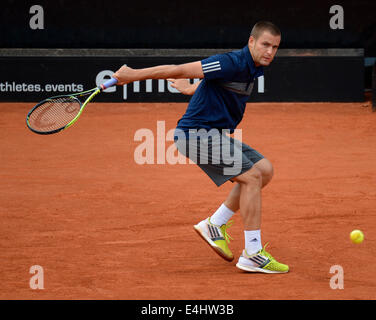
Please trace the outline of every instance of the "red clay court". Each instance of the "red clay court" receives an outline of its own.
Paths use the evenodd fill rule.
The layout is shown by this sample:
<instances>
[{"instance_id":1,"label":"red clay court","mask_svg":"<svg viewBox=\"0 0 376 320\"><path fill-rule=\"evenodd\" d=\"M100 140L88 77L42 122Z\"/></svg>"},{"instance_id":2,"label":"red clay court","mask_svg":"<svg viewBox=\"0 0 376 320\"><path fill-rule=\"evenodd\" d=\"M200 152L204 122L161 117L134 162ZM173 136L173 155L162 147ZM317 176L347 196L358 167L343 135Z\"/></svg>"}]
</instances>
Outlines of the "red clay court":
<instances>
[{"instance_id":1,"label":"red clay court","mask_svg":"<svg viewBox=\"0 0 376 320\"><path fill-rule=\"evenodd\" d=\"M244 244L242 221L238 212L234 217L234 226L228 231L234 239L229 245L236 257L231 263L222 260L196 234L192 226L209 215L222 203L232 186L230 182L219 188L195 165L137 165L134 160L134 150L141 143L134 140L134 133L141 128L147 128L156 133L157 120L166 120L166 131L175 127L176 122L185 111L186 103L138 104L134 103L112 104L93 103L88 106L79 120L73 127L56 135L42 136L31 133L25 126L25 117L32 103L4 103L0 105L0 179L0 239L0 265L1 299L245 299L376 299L376 280L373 270L375 264L376 198L376 113L372 113L370 102L360 103L250 103L239 128L243 129L243 140L270 159L275 169L274 179L263 191L262 241L271 243L268 248L273 256L290 266L289 274L274 275L245 273L234 267ZM32 290L28 284L32 275L28 271L35 264L44 268L44 290ZM344 271L344 289L333 290L330 286L330 267L340 265ZM351 244L348 234L354 229L362 229L366 240L360 245Z\"/></svg>"}]
</instances>

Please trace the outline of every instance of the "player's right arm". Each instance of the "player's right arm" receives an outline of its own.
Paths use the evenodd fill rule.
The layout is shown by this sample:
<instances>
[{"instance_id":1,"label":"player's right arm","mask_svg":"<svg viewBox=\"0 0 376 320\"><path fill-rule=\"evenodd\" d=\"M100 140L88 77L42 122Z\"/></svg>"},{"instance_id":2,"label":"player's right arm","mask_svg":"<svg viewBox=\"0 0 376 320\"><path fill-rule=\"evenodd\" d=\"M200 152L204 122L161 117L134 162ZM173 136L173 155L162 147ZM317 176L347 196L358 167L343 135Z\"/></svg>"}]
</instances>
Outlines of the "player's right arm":
<instances>
[{"instance_id":1,"label":"player's right arm","mask_svg":"<svg viewBox=\"0 0 376 320\"><path fill-rule=\"evenodd\" d=\"M201 64L201 61L198 61L189 63L177 65L161 65L153 67L140 69L134 69L124 65L118 70L112 76L117 79L119 85L122 85L137 81L149 79L166 79L171 78L176 79L199 78L203 78L204 76Z\"/></svg>"}]
</instances>

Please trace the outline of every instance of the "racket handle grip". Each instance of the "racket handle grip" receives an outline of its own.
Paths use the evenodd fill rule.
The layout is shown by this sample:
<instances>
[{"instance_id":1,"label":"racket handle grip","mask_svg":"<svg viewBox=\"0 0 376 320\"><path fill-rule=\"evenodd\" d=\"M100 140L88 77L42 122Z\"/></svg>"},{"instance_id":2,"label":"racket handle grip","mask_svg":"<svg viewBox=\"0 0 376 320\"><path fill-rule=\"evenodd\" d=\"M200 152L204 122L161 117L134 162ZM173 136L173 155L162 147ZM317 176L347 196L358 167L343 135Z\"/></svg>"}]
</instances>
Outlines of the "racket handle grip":
<instances>
[{"instance_id":1,"label":"racket handle grip","mask_svg":"<svg viewBox=\"0 0 376 320\"><path fill-rule=\"evenodd\" d=\"M108 80L102 84L100 86L101 89L104 90L114 85L118 82L118 80L114 78L112 78Z\"/></svg>"}]
</instances>

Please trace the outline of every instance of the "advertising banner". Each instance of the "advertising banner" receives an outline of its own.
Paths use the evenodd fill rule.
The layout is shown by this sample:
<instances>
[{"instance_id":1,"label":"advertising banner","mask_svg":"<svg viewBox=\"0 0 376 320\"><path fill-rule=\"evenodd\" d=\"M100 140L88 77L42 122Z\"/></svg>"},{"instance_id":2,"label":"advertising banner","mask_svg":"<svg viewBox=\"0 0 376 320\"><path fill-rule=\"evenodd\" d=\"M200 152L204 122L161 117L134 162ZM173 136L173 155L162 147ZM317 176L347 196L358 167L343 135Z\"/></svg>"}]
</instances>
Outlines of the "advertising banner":
<instances>
[{"instance_id":1,"label":"advertising banner","mask_svg":"<svg viewBox=\"0 0 376 320\"><path fill-rule=\"evenodd\" d=\"M164 64L178 64L200 60L207 56L160 56L98 57L92 56L78 57L53 56L23 57L0 56L0 101L7 102L24 102L39 101L51 96L66 94L87 90L99 85L111 77L113 73L125 63L133 68L142 68ZM269 67L265 68L265 75L256 80L249 101L261 102L290 101L364 101L364 60L362 56L294 56L284 55L283 51ZM181 102L188 101L190 97L181 94L165 80L149 80L151 79L122 86L118 86L107 89L105 94L98 96L94 101L123 102ZM191 79L192 83L200 79Z\"/></svg>"}]
</instances>

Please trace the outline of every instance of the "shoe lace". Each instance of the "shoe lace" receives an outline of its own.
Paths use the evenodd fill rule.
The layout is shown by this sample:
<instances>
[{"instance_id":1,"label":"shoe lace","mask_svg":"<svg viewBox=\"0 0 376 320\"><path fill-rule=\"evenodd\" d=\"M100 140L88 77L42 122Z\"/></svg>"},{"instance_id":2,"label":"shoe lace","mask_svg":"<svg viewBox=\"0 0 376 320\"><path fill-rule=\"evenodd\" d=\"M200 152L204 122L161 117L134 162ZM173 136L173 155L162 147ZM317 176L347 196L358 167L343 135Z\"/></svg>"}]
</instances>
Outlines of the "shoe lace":
<instances>
[{"instance_id":1,"label":"shoe lace","mask_svg":"<svg viewBox=\"0 0 376 320\"><path fill-rule=\"evenodd\" d=\"M265 245L260 251L261 254L268 257L270 260L274 260L273 256L265 250L266 248L269 244L270 243L266 243Z\"/></svg>"},{"instance_id":2,"label":"shoe lace","mask_svg":"<svg viewBox=\"0 0 376 320\"><path fill-rule=\"evenodd\" d=\"M229 220L231 221L228 221L228 223L223 225L222 227L221 225L221 230L225 239L227 243L230 243L230 239L233 240L233 238L228 234L227 229L231 227L233 223L233 220Z\"/></svg>"}]
</instances>

